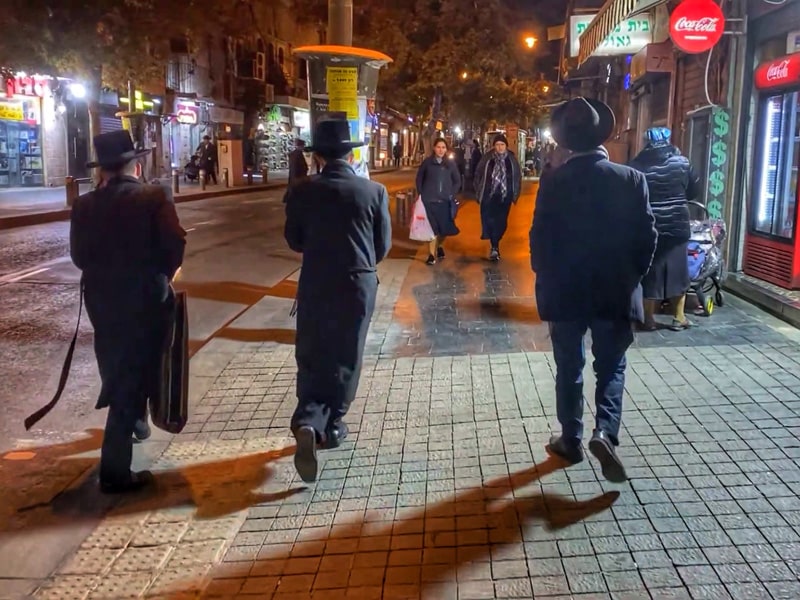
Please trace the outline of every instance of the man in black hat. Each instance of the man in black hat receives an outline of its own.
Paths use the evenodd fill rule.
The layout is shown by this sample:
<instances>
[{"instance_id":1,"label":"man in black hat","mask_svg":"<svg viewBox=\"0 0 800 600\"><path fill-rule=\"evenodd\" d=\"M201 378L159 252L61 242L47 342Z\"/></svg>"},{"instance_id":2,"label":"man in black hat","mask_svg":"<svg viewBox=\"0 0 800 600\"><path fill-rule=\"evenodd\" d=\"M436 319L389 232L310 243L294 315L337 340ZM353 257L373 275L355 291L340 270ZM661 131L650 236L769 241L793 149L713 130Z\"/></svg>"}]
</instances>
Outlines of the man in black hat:
<instances>
[{"instance_id":1,"label":"man in black hat","mask_svg":"<svg viewBox=\"0 0 800 600\"><path fill-rule=\"evenodd\" d=\"M217 146L212 142L212 138L208 135L204 135L203 140L195 152L198 157L198 162L200 169L205 171L205 183L209 184L209 179L213 179L214 186L218 184L217 175L218 155Z\"/></svg>"},{"instance_id":2,"label":"man in black hat","mask_svg":"<svg viewBox=\"0 0 800 600\"><path fill-rule=\"evenodd\" d=\"M549 451L573 464L583 461L583 370L585 362L584 335L591 329L593 365L597 381L595 390L596 424L588 448L599 461L605 478L612 482L624 482L628 477L615 449L619 442L627 349L633 341L632 321L641 321L644 317L640 283L650 266L655 249L657 236L644 175L628 167L611 162L602 144L611 136L615 125L614 113L602 102L578 97L557 107L552 116L552 135L557 143L571 152L565 164L545 173L541 179L530 237L532 267L536 274L536 300L541 319L549 323L556 368L556 402L561 434L550 439Z\"/></svg>"},{"instance_id":3,"label":"man in black hat","mask_svg":"<svg viewBox=\"0 0 800 600\"><path fill-rule=\"evenodd\" d=\"M315 127L311 150L323 165L321 175L301 182L287 190L285 236L290 248L303 254L297 297L296 361L298 370L297 389L298 405L290 424L297 443L295 466L305 482L315 482L317 474L317 447L336 448L346 436L349 430L343 420L356 394L367 333L375 305L378 284L377 264L386 257L391 245L391 229L388 194L384 186L357 175L348 160L353 148L363 146L364 142L351 142L348 121L341 119L321 120Z\"/></svg>"},{"instance_id":4,"label":"man in black hat","mask_svg":"<svg viewBox=\"0 0 800 600\"><path fill-rule=\"evenodd\" d=\"M100 462L100 483L102 491L109 493L133 491L146 485L152 478L148 472L131 473L133 435L137 421L145 414L148 395L159 359L163 337L164 313L171 280L183 261L186 233L180 226L174 204L170 202L162 186L143 185L140 181L142 165L136 160L150 151L136 151L127 131L121 130L94 137L97 161L87 164L89 168L99 167L103 183L101 187L78 198L72 208L70 240L72 261L82 272L81 282L86 309L95 331L94 346L102 385L96 408L109 407Z\"/></svg>"}]
</instances>

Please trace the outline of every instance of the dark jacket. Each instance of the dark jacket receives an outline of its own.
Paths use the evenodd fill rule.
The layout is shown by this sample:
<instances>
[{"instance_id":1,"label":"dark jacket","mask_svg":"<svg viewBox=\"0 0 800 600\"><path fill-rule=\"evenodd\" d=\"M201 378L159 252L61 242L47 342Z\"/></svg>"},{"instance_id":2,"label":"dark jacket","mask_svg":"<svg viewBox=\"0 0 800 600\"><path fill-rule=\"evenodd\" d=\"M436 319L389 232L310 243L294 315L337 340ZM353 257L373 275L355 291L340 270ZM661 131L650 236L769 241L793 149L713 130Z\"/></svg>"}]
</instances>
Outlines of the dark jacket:
<instances>
[{"instance_id":1,"label":"dark jacket","mask_svg":"<svg viewBox=\"0 0 800 600\"><path fill-rule=\"evenodd\" d=\"M110 180L105 186L77 198L71 212L70 250L73 263L81 270L86 309L95 331L95 352L102 384L97 409L119 402L127 402L138 395L148 385L159 356L163 340L168 283L183 262L186 234L180 225L174 205L163 187L142 184L132 177L119 177Z\"/></svg>"},{"instance_id":2,"label":"dark jacket","mask_svg":"<svg viewBox=\"0 0 800 600\"><path fill-rule=\"evenodd\" d=\"M495 161L498 155L496 151L491 150L482 156L476 168L474 175L474 187L477 199L480 202L486 201L491 188L491 175L494 168ZM506 152L506 170L508 182L507 189L507 197L503 200L516 203L521 193L522 181L522 173L518 160L511 150Z\"/></svg>"},{"instance_id":3,"label":"dark jacket","mask_svg":"<svg viewBox=\"0 0 800 600\"><path fill-rule=\"evenodd\" d=\"M285 237L291 249L304 254L298 292L298 300L305 292L330 294L332 290L325 291L326 283L347 278L353 273L375 272L378 263L386 257L391 246L391 223L388 194L384 186L356 175L352 167L346 161L340 160L326 164L321 173L297 184L286 191L286 214Z\"/></svg>"},{"instance_id":4,"label":"dark jacket","mask_svg":"<svg viewBox=\"0 0 800 600\"><path fill-rule=\"evenodd\" d=\"M648 201L648 190L645 177L637 170L610 162L604 150L599 149L592 153L574 156L558 169L551 170L541 178L530 237L531 265L536 274L536 299L540 317L545 321L583 321L594 318L642 320L641 294L634 303L640 282L649 269L656 246L657 235Z\"/></svg>"},{"instance_id":5,"label":"dark jacket","mask_svg":"<svg viewBox=\"0 0 800 600\"><path fill-rule=\"evenodd\" d=\"M209 171L216 171L218 160L218 153L217 146L212 143L201 143L198 147L195 153L198 157L198 163L200 168Z\"/></svg>"},{"instance_id":6,"label":"dark jacket","mask_svg":"<svg viewBox=\"0 0 800 600\"><path fill-rule=\"evenodd\" d=\"M687 241L690 237L690 216L687 201L696 199L700 192L699 182L688 160L674 145L656 147L647 147L630 162L630 166L645 174L649 188L650 202L659 236L663 238L671 238L677 241Z\"/></svg>"},{"instance_id":7,"label":"dark jacket","mask_svg":"<svg viewBox=\"0 0 800 600\"><path fill-rule=\"evenodd\" d=\"M430 156L424 160L417 171L416 182L417 193L421 195L424 202L444 202L454 198L461 188L461 176L455 162L446 157L438 164L434 156Z\"/></svg>"},{"instance_id":8,"label":"dark jacket","mask_svg":"<svg viewBox=\"0 0 800 600\"><path fill-rule=\"evenodd\" d=\"M298 148L292 151L289 155L289 169L288 180L289 184L293 184L307 177L309 171L308 164L305 158L303 151Z\"/></svg>"}]
</instances>

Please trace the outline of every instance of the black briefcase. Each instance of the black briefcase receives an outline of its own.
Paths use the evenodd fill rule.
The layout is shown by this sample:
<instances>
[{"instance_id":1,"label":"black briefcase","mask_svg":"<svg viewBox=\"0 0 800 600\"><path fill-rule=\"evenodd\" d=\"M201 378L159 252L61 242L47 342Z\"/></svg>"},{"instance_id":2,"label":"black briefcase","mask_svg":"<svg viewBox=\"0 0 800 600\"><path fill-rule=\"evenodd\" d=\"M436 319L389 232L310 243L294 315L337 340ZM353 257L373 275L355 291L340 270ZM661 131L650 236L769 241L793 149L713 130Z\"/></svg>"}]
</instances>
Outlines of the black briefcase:
<instances>
[{"instance_id":1,"label":"black briefcase","mask_svg":"<svg viewBox=\"0 0 800 600\"><path fill-rule=\"evenodd\" d=\"M188 420L189 343L188 318L188 297L186 292L176 292L171 290L170 298L167 302L165 318L165 332L156 377L155 388L150 395L149 402L150 413L153 424L160 429L175 434L182 432Z\"/></svg>"}]
</instances>

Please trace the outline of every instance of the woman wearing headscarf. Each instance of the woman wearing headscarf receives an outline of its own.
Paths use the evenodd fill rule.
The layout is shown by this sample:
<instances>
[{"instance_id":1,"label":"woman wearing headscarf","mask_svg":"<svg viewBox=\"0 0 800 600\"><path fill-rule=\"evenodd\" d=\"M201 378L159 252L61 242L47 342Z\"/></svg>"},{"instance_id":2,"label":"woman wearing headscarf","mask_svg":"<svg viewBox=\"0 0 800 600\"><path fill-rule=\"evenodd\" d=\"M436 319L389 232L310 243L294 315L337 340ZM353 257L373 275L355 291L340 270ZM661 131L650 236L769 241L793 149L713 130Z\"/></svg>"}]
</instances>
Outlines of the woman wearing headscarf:
<instances>
[{"instance_id":1,"label":"woman wearing headscarf","mask_svg":"<svg viewBox=\"0 0 800 600\"><path fill-rule=\"evenodd\" d=\"M455 161L447 157L448 149L447 143L442 137L434 141L433 154L424 160L418 170L416 180L416 187L422 199L430 225L435 236L430 242L429 253L427 260L427 265L434 265L437 260L445 259L445 254L442 244L446 237L458 235L459 231L455 223L455 211L456 195L460 190L462 179Z\"/></svg>"},{"instance_id":2,"label":"woman wearing headscarf","mask_svg":"<svg viewBox=\"0 0 800 600\"><path fill-rule=\"evenodd\" d=\"M645 317L644 330L656 330L655 312L663 301L669 300L672 312L671 330L680 331L688 328L692 325L685 315L685 299L690 283L687 255L687 246L690 236L690 219L688 201L693 200L699 195L699 183L688 159L670 142L671 130L663 127L652 127L645 132L646 146L631 162L630 166L644 173L648 184L650 201L658 234L658 242L652 265L649 272L642 282L645 301Z\"/></svg>"},{"instance_id":3,"label":"woman wearing headscarf","mask_svg":"<svg viewBox=\"0 0 800 600\"><path fill-rule=\"evenodd\" d=\"M499 134L494 137L493 148L483 156L475 171L475 185L476 197L480 205L482 232L481 239L490 240L490 249L489 260L496 261L500 259L499 245L506 231L509 213L512 204L516 203L521 193L522 173L517 157L508 148L508 142L505 135Z\"/></svg>"}]
</instances>

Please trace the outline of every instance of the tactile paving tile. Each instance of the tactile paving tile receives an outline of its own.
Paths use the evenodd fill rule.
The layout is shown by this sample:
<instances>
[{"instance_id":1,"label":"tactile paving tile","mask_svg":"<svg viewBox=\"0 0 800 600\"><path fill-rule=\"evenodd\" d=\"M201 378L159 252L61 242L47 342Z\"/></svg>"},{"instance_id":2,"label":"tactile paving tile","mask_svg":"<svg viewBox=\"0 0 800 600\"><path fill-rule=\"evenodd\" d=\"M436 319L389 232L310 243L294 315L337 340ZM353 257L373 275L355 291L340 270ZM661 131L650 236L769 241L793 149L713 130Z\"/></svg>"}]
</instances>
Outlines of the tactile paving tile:
<instances>
[{"instance_id":1,"label":"tactile paving tile","mask_svg":"<svg viewBox=\"0 0 800 600\"><path fill-rule=\"evenodd\" d=\"M90 592L98 583L100 577L93 575L68 575L66 576L59 576L55 580L47 582L34 593L34 598L38 600L82 600L86 598Z\"/></svg>"},{"instance_id":2,"label":"tactile paving tile","mask_svg":"<svg viewBox=\"0 0 800 600\"><path fill-rule=\"evenodd\" d=\"M85 549L97 548L114 549L120 549L126 547L135 533L138 526L123 524L118 525L112 524L108 524L104 523L97 527L94 531L84 542L81 547Z\"/></svg>"},{"instance_id":3,"label":"tactile paving tile","mask_svg":"<svg viewBox=\"0 0 800 600\"><path fill-rule=\"evenodd\" d=\"M176 544L181 538L185 532L188 526L188 522L163 522L148 524L141 528L133 537L130 545L134 547L139 547L158 546L166 544Z\"/></svg>"},{"instance_id":4,"label":"tactile paving tile","mask_svg":"<svg viewBox=\"0 0 800 600\"><path fill-rule=\"evenodd\" d=\"M185 534L181 539L182 542L202 542L212 540L223 540L231 538L236 534L240 527L242 522L241 518L231 518L229 519L224 519L204 521L195 521L190 524L189 528Z\"/></svg>"},{"instance_id":5,"label":"tactile paving tile","mask_svg":"<svg viewBox=\"0 0 800 600\"><path fill-rule=\"evenodd\" d=\"M177 597L173 594L181 594L187 597L197 597L206 584L206 579L209 567L204 567L194 571L186 570L168 570L161 572L148 590L146 594L148 598L159 597L168 598L172 600Z\"/></svg>"},{"instance_id":6,"label":"tactile paving tile","mask_svg":"<svg viewBox=\"0 0 800 600\"><path fill-rule=\"evenodd\" d=\"M125 572L130 573L156 571L162 567L173 550L173 546L165 545L164 546L144 547L131 547L126 549L117 559L112 566L112 572L117 574Z\"/></svg>"},{"instance_id":7,"label":"tactile paving tile","mask_svg":"<svg viewBox=\"0 0 800 600\"><path fill-rule=\"evenodd\" d=\"M199 565L211 565L219 561L223 553L226 542L222 540L216 541L183 544L177 548L168 561L167 568L176 570L187 569L193 569Z\"/></svg>"},{"instance_id":8,"label":"tactile paving tile","mask_svg":"<svg viewBox=\"0 0 800 600\"><path fill-rule=\"evenodd\" d=\"M59 571L60 574L71 575L99 575L105 572L106 570L121 552L121 549L91 548L79 549L69 562L62 567Z\"/></svg>"},{"instance_id":9,"label":"tactile paving tile","mask_svg":"<svg viewBox=\"0 0 800 600\"><path fill-rule=\"evenodd\" d=\"M103 578L97 586L88 596L89 600L112 600L141 597L151 582L152 576L146 573L114 573L112 572Z\"/></svg>"}]
</instances>

